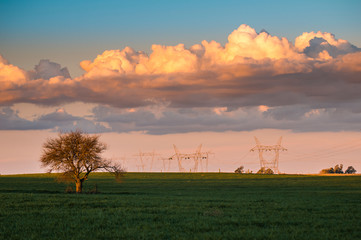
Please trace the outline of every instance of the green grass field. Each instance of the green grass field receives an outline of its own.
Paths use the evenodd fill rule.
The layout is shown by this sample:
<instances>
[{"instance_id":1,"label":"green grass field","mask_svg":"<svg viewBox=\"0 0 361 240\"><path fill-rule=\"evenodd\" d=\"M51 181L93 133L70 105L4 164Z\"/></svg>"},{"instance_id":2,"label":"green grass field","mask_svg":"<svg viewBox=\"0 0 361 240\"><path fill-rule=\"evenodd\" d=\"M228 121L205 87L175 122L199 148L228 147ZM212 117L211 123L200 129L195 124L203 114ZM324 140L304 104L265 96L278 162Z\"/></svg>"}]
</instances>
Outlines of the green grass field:
<instances>
[{"instance_id":1,"label":"green grass field","mask_svg":"<svg viewBox=\"0 0 361 240\"><path fill-rule=\"evenodd\" d=\"M122 183L117 183L111 175L103 173L93 174L85 184L84 191L89 193L97 183L99 194L65 194L67 183L57 183L53 174L0 176L0 239L361 239L361 176L340 176L254 175L240 175L228 173L186 173L127 173Z\"/></svg>"}]
</instances>

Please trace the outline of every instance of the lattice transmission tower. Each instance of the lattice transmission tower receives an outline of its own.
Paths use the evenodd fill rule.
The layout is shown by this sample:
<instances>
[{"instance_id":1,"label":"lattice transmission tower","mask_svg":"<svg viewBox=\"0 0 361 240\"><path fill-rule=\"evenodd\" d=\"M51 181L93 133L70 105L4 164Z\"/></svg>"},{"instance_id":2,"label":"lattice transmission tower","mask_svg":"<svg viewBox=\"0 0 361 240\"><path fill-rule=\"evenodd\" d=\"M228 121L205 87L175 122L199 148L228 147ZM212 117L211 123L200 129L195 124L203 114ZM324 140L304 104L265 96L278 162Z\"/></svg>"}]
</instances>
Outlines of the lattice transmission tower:
<instances>
[{"instance_id":1,"label":"lattice transmission tower","mask_svg":"<svg viewBox=\"0 0 361 240\"><path fill-rule=\"evenodd\" d=\"M145 172L143 171L151 172L153 167L154 160L156 156L159 156L159 154L157 154L154 150L151 152L145 152L139 151L139 153L134 155L134 156L138 157L138 162L137 166L139 172L140 171Z\"/></svg>"},{"instance_id":2,"label":"lattice transmission tower","mask_svg":"<svg viewBox=\"0 0 361 240\"><path fill-rule=\"evenodd\" d=\"M205 171L208 172L208 165L209 155L212 154L210 151L206 152L201 152L202 144L198 147L194 153L181 153L176 146L176 145L173 144L175 154L168 159L172 160L176 159L178 163L178 167L180 172L185 172L189 169L186 169L185 164L187 161L187 166L191 167L189 168L190 172L198 172L199 165L202 173L205 169Z\"/></svg>"},{"instance_id":3,"label":"lattice transmission tower","mask_svg":"<svg viewBox=\"0 0 361 240\"><path fill-rule=\"evenodd\" d=\"M279 155L280 151L287 151L287 149L282 146L281 145L282 138L281 136L276 145L261 145L260 141L255 137L254 137L256 142L256 146L249 150L252 151L258 151L259 155L260 164L261 168L270 169L275 173L278 174L279 172L279 168L278 170L279 164ZM274 157L270 159L265 159L263 155L266 151L273 152L274 152Z\"/></svg>"}]
</instances>

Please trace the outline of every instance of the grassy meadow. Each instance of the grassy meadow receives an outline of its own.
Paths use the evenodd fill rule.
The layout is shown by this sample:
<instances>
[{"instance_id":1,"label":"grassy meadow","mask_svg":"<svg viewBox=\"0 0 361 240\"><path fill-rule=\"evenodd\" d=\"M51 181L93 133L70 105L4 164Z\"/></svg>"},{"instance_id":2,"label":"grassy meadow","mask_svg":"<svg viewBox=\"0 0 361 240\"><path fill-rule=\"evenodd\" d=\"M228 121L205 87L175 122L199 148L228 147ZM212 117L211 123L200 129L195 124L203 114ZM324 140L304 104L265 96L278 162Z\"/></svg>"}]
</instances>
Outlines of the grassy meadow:
<instances>
[{"instance_id":1,"label":"grassy meadow","mask_svg":"<svg viewBox=\"0 0 361 240\"><path fill-rule=\"evenodd\" d=\"M73 194L64 192L69 184L56 182L56 174L10 175L0 176L0 239L361 239L361 176L263 175L250 174L214 173L127 173L120 184L111 175L104 173L95 173L85 183L84 194ZM95 190L96 185L98 194L89 194Z\"/></svg>"}]
</instances>

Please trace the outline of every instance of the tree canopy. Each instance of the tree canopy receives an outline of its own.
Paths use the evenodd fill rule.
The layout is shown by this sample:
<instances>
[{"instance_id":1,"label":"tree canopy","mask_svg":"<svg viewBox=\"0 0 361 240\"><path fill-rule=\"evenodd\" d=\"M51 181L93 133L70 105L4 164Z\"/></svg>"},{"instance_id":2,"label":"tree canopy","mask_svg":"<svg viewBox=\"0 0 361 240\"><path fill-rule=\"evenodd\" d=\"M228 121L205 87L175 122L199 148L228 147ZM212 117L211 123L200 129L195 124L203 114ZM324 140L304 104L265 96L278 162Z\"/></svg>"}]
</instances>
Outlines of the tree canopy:
<instances>
[{"instance_id":1,"label":"tree canopy","mask_svg":"<svg viewBox=\"0 0 361 240\"><path fill-rule=\"evenodd\" d=\"M78 131L73 131L68 133L59 133L58 138L51 138L46 141L43 146L43 153L40 160L42 164L42 166L48 168L48 172L61 172L63 177L72 179L76 184L76 192L78 193L82 192L82 184L88 177L91 172L103 170L114 173L118 179L124 171L120 165L114 164L109 160L105 159L101 155L107 148L105 144L99 141L99 135L91 135Z\"/></svg>"},{"instance_id":2,"label":"tree canopy","mask_svg":"<svg viewBox=\"0 0 361 240\"><path fill-rule=\"evenodd\" d=\"M345 174L355 174L356 173L356 169L352 166L349 166L345 172Z\"/></svg>"}]
</instances>

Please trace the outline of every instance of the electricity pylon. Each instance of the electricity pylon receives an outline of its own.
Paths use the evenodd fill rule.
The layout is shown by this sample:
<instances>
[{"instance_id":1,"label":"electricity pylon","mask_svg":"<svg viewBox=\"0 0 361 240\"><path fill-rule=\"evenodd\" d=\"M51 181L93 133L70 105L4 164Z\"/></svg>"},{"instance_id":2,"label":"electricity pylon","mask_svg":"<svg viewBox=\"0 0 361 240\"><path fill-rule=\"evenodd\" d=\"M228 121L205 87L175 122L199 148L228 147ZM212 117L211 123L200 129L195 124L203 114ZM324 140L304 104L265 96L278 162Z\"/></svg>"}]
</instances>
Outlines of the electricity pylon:
<instances>
[{"instance_id":1,"label":"electricity pylon","mask_svg":"<svg viewBox=\"0 0 361 240\"><path fill-rule=\"evenodd\" d=\"M173 160L172 158L168 158L162 157L161 159L163 163L163 167L161 171L168 172L170 171L170 166L171 160ZM167 163L168 160L168 165Z\"/></svg>"},{"instance_id":2,"label":"electricity pylon","mask_svg":"<svg viewBox=\"0 0 361 240\"><path fill-rule=\"evenodd\" d=\"M282 146L281 145L282 138L281 136L276 145L268 145L270 146L265 145L261 145L260 141L255 137L254 137L256 142L256 146L251 149L252 152L257 150L259 154L260 164L261 168L269 169L273 170L274 173L278 174L279 172L278 165L279 167L279 152L282 151L287 151L287 149ZM263 154L263 153L268 151L272 151L275 153L274 158L273 158L269 160L264 159Z\"/></svg>"},{"instance_id":3,"label":"electricity pylon","mask_svg":"<svg viewBox=\"0 0 361 240\"><path fill-rule=\"evenodd\" d=\"M188 153L184 154L179 151L177 147L173 143L174 151L175 149L175 153L173 156L168 159L172 161L175 157L177 159L179 171L182 172L186 172L186 170L183 165L185 160L190 160L191 162L193 161L192 167L190 169L191 172L197 172L199 164L201 165L201 171L203 171L203 164L204 160L206 164L206 169L204 170L208 171L208 164L209 154L211 154L211 152L201 152L202 144L198 146L198 147L194 153Z\"/></svg>"},{"instance_id":4,"label":"electricity pylon","mask_svg":"<svg viewBox=\"0 0 361 240\"><path fill-rule=\"evenodd\" d=\"M155 156L157 156L160 154L155 153L154 149L152 152L145 152L139 151L139 153L134 156L139 157L139 163L137 166L139 172L140 170L143 172L146 170L151 172L152 170L153 165Z\"/></svg>"}]
</instances>

